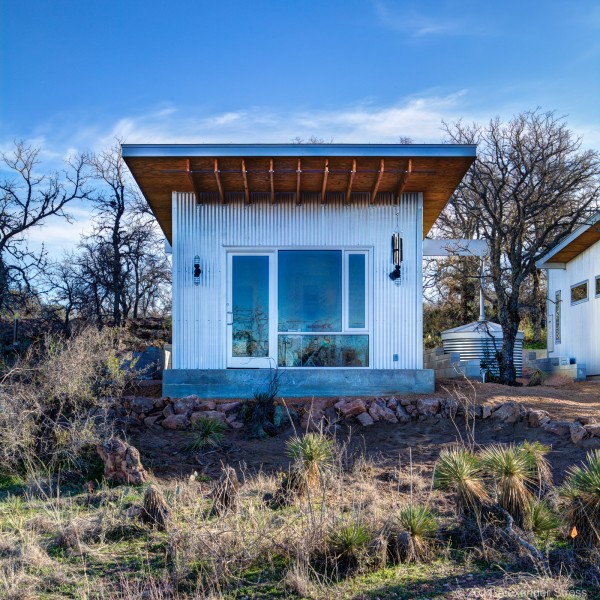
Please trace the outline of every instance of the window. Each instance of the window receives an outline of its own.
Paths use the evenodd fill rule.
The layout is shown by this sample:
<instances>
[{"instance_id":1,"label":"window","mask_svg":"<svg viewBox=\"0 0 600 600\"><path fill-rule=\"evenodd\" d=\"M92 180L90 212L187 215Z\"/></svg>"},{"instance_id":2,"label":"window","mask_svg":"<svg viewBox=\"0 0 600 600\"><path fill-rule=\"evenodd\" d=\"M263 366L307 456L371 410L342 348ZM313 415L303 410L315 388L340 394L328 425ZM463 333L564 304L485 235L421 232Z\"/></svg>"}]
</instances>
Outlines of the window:
<instances>
[{"instance_id":1,"label":"window","mask_svg":"<svg viewBox=\"0 0 600 600\"><path fill-rule=\"evenodd\" d=\"M558 345L561 341L561 291L557 291L555 294L555 341Z\"/></svg>"},{"instance_id":2,"label":"window","mask_svg":"<svg viewBox=\"0 0 600 600\"><path fill-rule=\"evenodd\" d=\"M571 304L575 304L583 302L588 300L588 281L585 281L572 286L571 287Z\"/></svg>"},{"instance_id":3,"label":"window","mask_svg":"<svg viewBox=\"0 0 600 600\"><path fill-rule=\"evenodd\" d=\"M600 276L596 276L595 281L595 295L597 298L600 297Z\"/></svg>"},{"instance_id":4,"label":"window","mask_svg":"<svg viewBox=\"0 0 600 600\"><path fill-rule=\"evenodd\" d=\"M278 365L286 367L369 367L369 327L367 293L368 272L367 251L339 250L279 250L278 255L278 301Z\"/></svg>"}]
</instances>

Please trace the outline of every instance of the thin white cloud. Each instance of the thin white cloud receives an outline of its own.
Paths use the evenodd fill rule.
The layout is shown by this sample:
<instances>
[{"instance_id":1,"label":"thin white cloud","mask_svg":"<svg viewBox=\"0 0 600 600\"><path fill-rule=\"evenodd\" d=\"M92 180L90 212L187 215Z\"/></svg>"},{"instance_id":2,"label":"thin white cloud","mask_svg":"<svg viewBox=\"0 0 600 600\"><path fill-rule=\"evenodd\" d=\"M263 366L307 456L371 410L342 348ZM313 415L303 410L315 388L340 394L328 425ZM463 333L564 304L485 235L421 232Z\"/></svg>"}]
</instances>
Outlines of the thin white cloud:
<instances>
[{"instance_id":1,"label":"thin white cloud","mask_svg":"<svg viewBox=\"0 0 600 600\"><path fill-rule=\"evenodd\" d=\"M454 16L450 18L444 15L444 11L439 10L439 4L430 10L430 14L426 14L427 3L402 2L400 6L392 6L383 0L376 0L374 4L377 16L381 24L387 28L403 33L410 37L438 36L443 35L447 36L466 35L477 35L481 33L480 28L476 27L465 18L459 19Z\"/></svg>"}]
</instances>

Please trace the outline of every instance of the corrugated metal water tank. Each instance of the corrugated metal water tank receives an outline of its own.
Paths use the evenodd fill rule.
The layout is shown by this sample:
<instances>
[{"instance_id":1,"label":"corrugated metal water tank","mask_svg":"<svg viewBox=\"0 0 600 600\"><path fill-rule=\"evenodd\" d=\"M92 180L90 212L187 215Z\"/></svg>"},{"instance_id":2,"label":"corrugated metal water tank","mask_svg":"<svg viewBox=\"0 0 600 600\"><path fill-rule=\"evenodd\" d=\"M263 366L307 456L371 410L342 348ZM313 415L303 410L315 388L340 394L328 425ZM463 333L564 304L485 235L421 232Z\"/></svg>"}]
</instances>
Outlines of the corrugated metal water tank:
<instances>
[{"instance_id":1,"label":"corrugated metal water tank","mask_svg":"<svg viewBox=\"0 0 600 600\"><path fill-rule=\"evenodd\" d=\"M482 362L482 369L491 371L495 375L499 374L498 364L495 357L496 349L501 350L503 334L501 325L485 320L480 320L441 332L444 353L459 352L461 360L478 359ZM523 358L522 350L523 346L524 333L520 330L517 334L514 350L514 362L517 376L522 376Z\"/></svg>"}]
</instances>

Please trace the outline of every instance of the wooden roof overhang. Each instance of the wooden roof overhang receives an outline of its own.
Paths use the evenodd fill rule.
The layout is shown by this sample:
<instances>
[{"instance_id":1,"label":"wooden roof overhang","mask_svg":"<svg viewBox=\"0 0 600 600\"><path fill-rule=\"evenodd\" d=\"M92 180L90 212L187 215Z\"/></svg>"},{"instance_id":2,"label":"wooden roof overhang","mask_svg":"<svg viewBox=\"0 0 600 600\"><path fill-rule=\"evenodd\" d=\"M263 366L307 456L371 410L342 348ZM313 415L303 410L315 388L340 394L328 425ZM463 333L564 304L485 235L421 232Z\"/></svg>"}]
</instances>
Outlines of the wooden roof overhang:
<instances>
[{"instance_id":1,"label":"wooden roof overhang","mask_svg":"<svg viewBox=\"0 0 600 600\"><path fill-rule=\"evenodd\" d=\"M356 144L218 144L188 145L122 144L124 159L156 217L167 239L171 242L172 228L172 192L192 192L203 202L228 203L234 194L243 197L246 204L251 204L256 193L267 194L273 204L282 201L300 203L306 201L326 203L333 193L343 194L345 204L352 205L353 194L369 194L370 203L393 202L401 193L422 192L424 196L423 237L427 234L476 156L475 145Z\"/></svg>"},{"instance_id":2,"label":"wooden roof overhang","mask_svg":"<svg viewBox=\"0 0 600 600\"><path fill-rule=\"evenodd\" d=\"M536 263L537 268L564 269L567 263L575 258L594 244L600 240L600 211L591 216L586 223L577 229L558 244Z\"/></svg>"}]
</instances>

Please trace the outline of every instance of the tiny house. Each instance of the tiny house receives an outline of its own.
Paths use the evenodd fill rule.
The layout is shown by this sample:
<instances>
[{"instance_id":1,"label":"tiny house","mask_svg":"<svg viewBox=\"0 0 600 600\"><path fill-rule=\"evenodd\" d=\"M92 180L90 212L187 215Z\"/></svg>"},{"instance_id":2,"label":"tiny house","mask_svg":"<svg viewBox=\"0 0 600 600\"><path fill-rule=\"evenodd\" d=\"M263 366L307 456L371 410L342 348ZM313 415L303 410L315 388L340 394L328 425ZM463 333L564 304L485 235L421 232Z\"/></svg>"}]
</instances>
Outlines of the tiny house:
<instances>
[{"instance_id":1,"label":"tiny house","mask_svg":"<svg viewBox=\"0 0 600 600\"><path fill-rule=\"evenodd\" d=\"M572 361L578 363L578 377L585 372L589 376L600 376L600 338L597 334L600 330L600 212L596 212L587 222L572 233L537 262L538 268L547 270L547 339L548 357Z\"/></svg>"},{"instance_id":2,"label":"tiny house","mask_svg":"<svg viewBox=\"0 0 600 600\"><path fill-rule=\"evenodd\" d=\"M172 368L163 374L163 393L175 397L190 394L217 397L242 397L266 381L276 367L280 376L281 394L289 396L377 395L404 392L431 392L434 388L434 371L423 369L422 305L422 272L423 240L474 159L476 150L473 145L358 145L352 144L122 145L123 156L172 248L173 278L173 331Z\"/></svg>"}]
</instances>

